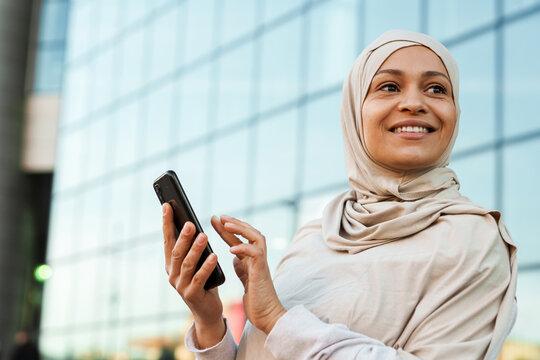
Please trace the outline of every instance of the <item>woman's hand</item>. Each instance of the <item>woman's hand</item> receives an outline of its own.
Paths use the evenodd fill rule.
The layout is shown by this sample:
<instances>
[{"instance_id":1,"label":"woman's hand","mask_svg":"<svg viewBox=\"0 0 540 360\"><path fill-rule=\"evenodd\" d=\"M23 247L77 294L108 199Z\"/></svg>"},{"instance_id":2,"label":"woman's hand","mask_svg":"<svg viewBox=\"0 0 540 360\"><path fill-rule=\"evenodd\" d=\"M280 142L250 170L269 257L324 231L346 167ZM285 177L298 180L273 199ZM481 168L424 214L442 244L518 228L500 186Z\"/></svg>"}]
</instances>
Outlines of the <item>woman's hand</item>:
<instances>
[{"instance_id":1,"label":"woman's hand","mask_svg":"<svg viewBox=\"0 0 540 360\"><path fill-rule=\"evenodd\" d=\"M195 233L195 226L190 221L185 224L177 240L176 238L172 207L166 202L163 206L163 227L166 271L169 276L169 282L181 296L194 315L196 335L200 348L208 348L220 342L226 332L226 328L222 318L223 306L218 294L217 288L205 290L204 285L217 264L217 256L211 253L197 272L196 266L207 243L207 236L203 233L199 234L192 245L192 240Z\"/></svg>"},{"instance_id":2,"label":"woman's hand","mask_svg":"<svg viewBox=\"0 0 540 360\"><path fill-rule=\"evenodd\" d=\"M267 334L271 331L276 322L286 311L279 300L272 281L267 261L266 239L262 234L247 223L228 216L222 216L219 220L215 215L211 220L212 226L229 246L232 254L236 255L233 263L237 275L243 284L245 292L243 299L246 316L253 325ZM240 235L249 241L244 243L235 235Z\"/></svg>"}]
</instances>

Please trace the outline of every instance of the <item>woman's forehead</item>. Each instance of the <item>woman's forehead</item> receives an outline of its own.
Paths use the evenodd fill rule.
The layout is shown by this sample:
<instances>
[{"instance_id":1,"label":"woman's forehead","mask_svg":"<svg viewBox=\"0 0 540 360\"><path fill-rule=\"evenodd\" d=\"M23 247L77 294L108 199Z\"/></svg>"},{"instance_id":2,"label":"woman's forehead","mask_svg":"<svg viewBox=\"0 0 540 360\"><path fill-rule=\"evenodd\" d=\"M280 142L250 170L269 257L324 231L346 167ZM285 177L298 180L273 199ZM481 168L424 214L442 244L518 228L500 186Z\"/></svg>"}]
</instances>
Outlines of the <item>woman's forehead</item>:
<instances>
[{"instance_id":1,"label":"woman's forehead","mask_svg":"<svg viewBox=\"0 0 540 360\"><path fill-rule=\"evenodd\" d=\"M393 52L381 65L377 71L376 74L381 70L386 70L390 69L397 70L407 73L423 73L427 71L436 71L444 74L449 78L448 72L440 57L427 47L417 45L419 46L410 46L401 48Z\"/></svg>"}]
</instances>

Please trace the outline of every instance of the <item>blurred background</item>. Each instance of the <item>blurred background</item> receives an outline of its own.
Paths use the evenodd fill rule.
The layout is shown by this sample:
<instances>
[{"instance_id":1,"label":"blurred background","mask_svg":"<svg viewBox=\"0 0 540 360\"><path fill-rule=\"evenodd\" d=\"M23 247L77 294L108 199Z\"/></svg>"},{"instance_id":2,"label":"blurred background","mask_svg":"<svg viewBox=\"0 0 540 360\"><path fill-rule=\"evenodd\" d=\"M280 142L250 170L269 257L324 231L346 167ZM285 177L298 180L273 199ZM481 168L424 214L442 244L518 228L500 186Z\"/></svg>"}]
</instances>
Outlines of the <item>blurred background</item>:
<instances>
[{"instance_id":1,"label":"blurred background","mask_svg":"<svg viewBox=\"0 0 540 360\"><path fill-rule=\"evenodd\" d=\"M320 215L325 202L348 188L343 160L339 110L342 82L360 50L385 30L398 28L424 32L443 42L456 57L461 73L461 127L450 166L459 174L463 194L486 207L500 210L519 248L518 319L499 359L540 359L540 243L536 226L540 219L540 122L538 116L538 95L540 91L540 2L523 0L147 0L0 0L0 359L9 359L16 344L37 343L45 359L192 359L183 347L183 336L191 321L187 308L167 281L162 251L161 210L151 182L167 169L176 170L205 229L210 230L209 219L212 214L229 214L244 219L260 229L268 239L270 267L274 268L300 225ZM242 288L232 269L232 256L212 230L208 235L228 279L219 289L237 339L245 322L241 304Z\"/></svg>"}]
</instances>

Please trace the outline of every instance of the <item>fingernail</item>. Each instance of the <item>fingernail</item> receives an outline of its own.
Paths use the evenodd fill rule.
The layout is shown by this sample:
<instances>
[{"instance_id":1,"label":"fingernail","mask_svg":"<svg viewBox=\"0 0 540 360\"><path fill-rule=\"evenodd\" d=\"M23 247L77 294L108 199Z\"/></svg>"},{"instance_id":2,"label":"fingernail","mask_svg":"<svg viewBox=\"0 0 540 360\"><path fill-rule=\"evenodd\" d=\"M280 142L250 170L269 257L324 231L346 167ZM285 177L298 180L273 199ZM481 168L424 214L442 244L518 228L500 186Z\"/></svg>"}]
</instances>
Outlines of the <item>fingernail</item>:
<instances>
[{"instance_id":1,"label":"fingernail","mask_svg":"<svg viewBox=\"0 0 540 360\"><path fill-rule=\"evenodd\" d=\"M198 236L196 240L197 244L201 245L204 241L204 237L201 235L202 236Z\"/></svg>"},{"instance_id":2,"label":"fingernail","mask_svg":"<svg viewBox=\"0 0 540 360\"><path fill-rule=\"evenodd\" d=\"M165 215L166 214L166 210L165 205L162 205L162 214Z\"/></svg>"}]
</instances>

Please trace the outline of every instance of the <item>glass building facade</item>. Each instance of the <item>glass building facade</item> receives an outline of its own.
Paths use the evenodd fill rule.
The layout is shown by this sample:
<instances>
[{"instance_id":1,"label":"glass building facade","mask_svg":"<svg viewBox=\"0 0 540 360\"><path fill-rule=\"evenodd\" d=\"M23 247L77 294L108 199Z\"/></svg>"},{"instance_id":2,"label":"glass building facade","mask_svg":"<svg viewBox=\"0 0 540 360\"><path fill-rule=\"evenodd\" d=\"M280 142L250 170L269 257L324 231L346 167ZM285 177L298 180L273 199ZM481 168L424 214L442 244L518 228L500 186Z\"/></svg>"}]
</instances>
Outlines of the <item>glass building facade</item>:
<instances>
[{"instance_id":1,"label":"glass building facade","mask_svg":"<svg viewBox=\"0 0 540 360\"><path fill-rule=\"evenodd\" d=\"M540 243L535 229L540 211L540 193L534 190L540 183L540 127L536 107L540 78L538 29L540 25L540 2L521 0L448 1L432 0L242 0L72 0L69 4L61 112L55 165L47 259L54 272L45 285L40 340L41 352L48 358L158 358L163 347L176 348L176 358L190 358L179 345L190 322L189 311L167 280L163 258L160 205L152 189L152 181L168 168L177 172L205 229L211 230L209 221L211 214L229 214L247 220L267 236L270 267L274 269L299 225L319 215L327 200L348 188L343 158L339 111L342 81L362 48L384 31L397 28L424 32L443 42L456 57L461 73L461 127L450 166L458 173L463 194L486 207L502 210L504 219L519 248L518 319L501 356L505 359L540 358ZM234 308L244 292L232 269L232 255L214 232L208 234L228 280L219 290L227 308Z\"/></svg>"}]
</instances>

